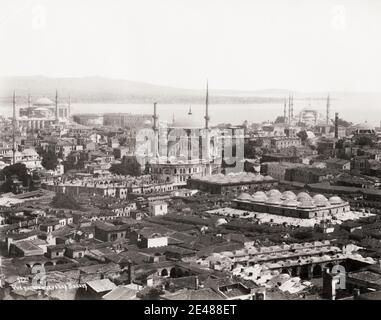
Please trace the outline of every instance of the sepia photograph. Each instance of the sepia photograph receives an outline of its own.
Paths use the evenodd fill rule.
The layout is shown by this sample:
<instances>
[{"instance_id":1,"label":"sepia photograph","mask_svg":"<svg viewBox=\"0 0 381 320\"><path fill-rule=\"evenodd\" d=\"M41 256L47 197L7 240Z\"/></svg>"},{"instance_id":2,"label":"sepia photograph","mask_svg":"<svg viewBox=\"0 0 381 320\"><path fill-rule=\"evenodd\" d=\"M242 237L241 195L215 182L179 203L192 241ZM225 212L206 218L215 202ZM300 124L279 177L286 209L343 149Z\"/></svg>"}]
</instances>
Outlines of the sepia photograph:
<instances>
[{"instance_id":1,"label":"sepia photograph","mask_svg":"<svg viewBox=\"0 0 381 320\"><path fill-rule=\"evenodd\" d=\"M205 315L236 318L261 300L305 301L344 300L381 300L381 1L375 0L235 0L0 0L0 308L10 300L83 301L95 301L99 304L129 299L142 317L150 315L161 319Z\"/></svg>"}]
</instances>

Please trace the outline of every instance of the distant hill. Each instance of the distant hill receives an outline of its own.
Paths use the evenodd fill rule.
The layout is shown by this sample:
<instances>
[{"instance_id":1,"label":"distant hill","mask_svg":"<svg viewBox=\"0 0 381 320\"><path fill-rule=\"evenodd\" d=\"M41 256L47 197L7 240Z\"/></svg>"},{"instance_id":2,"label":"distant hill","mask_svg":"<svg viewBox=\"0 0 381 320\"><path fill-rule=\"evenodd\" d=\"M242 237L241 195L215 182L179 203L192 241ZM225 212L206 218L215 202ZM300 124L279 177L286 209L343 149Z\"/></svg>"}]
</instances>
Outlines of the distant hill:
<instances>
[{"instance_id":1,"label":"distant hill","mask_svg":"<svg viewBox=\"0 0 381 320\"><path fill-rule=\"evenodd\" d=\"M155 101L162 103L205 103L205 90L196 90L176 88L120 79L112 79L97 77L69 78L52 78L38 76L34 77L6 77L0 78L0 102L10 103L13 90L16 90L19 101L26 102L28 93L36 97L46 96L54 98L56 88L59 92L60 97L68 97L70 93L73 103L151 103ZM288 90L270 89L269 90L255 91L210 90L209 95L210 102L216 104L231 103L229 104L265 103L280 102L283 97L288 94Z\"/></svg>"}]
</instances>

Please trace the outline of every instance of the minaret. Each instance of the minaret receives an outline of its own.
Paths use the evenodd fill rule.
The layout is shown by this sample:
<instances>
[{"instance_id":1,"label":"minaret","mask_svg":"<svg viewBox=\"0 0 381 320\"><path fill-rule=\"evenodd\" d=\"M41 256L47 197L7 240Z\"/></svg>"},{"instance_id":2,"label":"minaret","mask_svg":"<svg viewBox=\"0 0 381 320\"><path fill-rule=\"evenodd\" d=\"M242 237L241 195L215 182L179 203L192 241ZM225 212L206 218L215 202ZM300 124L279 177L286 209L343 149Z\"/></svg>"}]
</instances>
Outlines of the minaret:
<instances>
[{"instance_id":1,"label":"minaret","mask_svg":"<svg viewBox=\"0 0 381 320\"><path fill-rule=\"evenodd\" d=\"M205 122L205 129L209 130L209 123L210 119L209 114L209 101L208 86L208 82L207 80L206 91L206 99L205 118L204 116Z\"/></svg>"},{"instance_id":2,"label":"minaret","mask_svg":"<svg viewBox=\"0 0 381 320\"><path fill-rule=\"evenodd\" d=\"M294 115L294 111L293 106L294 108L293 101L293 94L291 94L291 116L290 114L291 118L291 121L293 119Z\"/></svg>"},{"instance_id":3,"label":"minaret","mask_svg":"<svg viewBox=\"0 0 381 320\"><path fill-rule=\"evenodd\" d=\"M284 102L284 123L288 122L287 121L287 100L285 97Z\"/></svg>"},{"instance_id":4,"label":"minaret","mask_svg":"<svg viewBox=\"0 0 381 320\"><path fill-rule=\"evenodd\" d=\"M68 107L68 116L67 114L68 117L66 118L70 119L71 113L71 97L69 94Z\"/></svg>"},{"instance_id":5,"label":"minaret","mask_svg":"<svg viewBox=\"0 0 381 320\"><path fill-rule=\"evenodd\" d=\"M192 110L190 106L189 109L188 115L192 115Z\"/></svg>"},{"instance_id":6,"label":"minaret","mask_svg":"<svg viewBox=\"0 0 381 320\"><path fill-rule=\"evenodd\" d=\"M13 163L11 164L15 164L16 160L15 162L16 146L15 139L16 121L16 95L14 90L13 95L13 111L12 128L12 145L13 159Z\"/></svg>"},{"instance_id":7,"label":"minaret","mask_svg":"<svg viewBox=\"0 0 381 320\"><path fill-rule=\"evenodd\" d=\"M291 122L291 94L289 94L288 101L288 123L290 126Z\"/></svg>"},{"instance_id":8,"label":"minaret","mask_svg":"<svg viewBox=\"0 0 381 320\"><path fill-rule=\"evenodd\" d=\"M208 82L207 80L206 88L205 115L204 120L205 118L205 136L206 146L205 150L206 154L205 155L205 159L208 161L210 161L210 134L209 123L210 119L209 114L209 95L208 86ZM209 164L209 167L207 169L207 173L210 174L211 174L211 167Z\"/></svg>"},{"instance_id":9,"label":"minaret","mask_svg":"<svg viewBox=\"0 0 381 320\"><path fill-rule=\"evenodd\" d=\"M32 116L31 115L31 96L32 95L28 94L28 117Z\"/></svg>"},{"instance_id":10,"label":"minaret","mask_svg":"<svg viewBox=\"0 0 381 320\"><path fill-rule=\"evenodd\" d=\"M330 110L330 98L329 93L327 97L326 113L326 122L327 126L329 124Z\"/></svg>"},{"instance_id":11,"label":"minaret","mask_svg":"<svg viewBox=\"0 0 381 320\"><path fill-rule=\"evenodd\" d=\"M154 143L156 150L153 151L155 152L157 159L159 156L159 140L158 125L157 104L157 102L154 102L154 110L153 121L154 139L155 139Z\"/></svg>"},{"instance_id":12,"label":"minaret","mask_svg":"<svg viewBox=\"0 0 381 320\"><path fill-rule=\"evenodd\" d=\"M55 103L55 120L57 124L59 122L58 107L58 90L56 90Z\"/></svg>"}]
</instances>

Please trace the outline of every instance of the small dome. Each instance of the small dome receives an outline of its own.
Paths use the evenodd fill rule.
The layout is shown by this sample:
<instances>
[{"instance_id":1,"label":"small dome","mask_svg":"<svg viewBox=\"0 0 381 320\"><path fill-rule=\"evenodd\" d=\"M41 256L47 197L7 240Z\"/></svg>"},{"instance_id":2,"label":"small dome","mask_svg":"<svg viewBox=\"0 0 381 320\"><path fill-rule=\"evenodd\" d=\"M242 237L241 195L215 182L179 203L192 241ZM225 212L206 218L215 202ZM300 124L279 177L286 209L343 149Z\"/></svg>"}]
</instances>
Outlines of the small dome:
<instances>
[{"instance_id":1,"label":"small dome","mask_svg":"<svg viewBox=\"0 0 381 320\"><path fill-rule=\"evenodd\" d=\"M297 200L300 201L304 199L306 199L311 200L311 196L308 193L304 192L300 192L297 196Z\"/></svg>"},{"instance_id":2,"label":"small dome","mask_svg":"<svg viewBox=\"0 0 381 320\"><path fill-rule=\"evenodd\" d=\"M252 201L257 202L266 202L268 198L267 197L265 193L261 191L257 191L252 197Z\"/></svg>"},{"instance_id":3,"label":"small dome","mask_svg":"<svg viewBox=\"0 0 381 320\"><path fill-rule=\"evenodd\" d=\"M316 199L318 200L314 200L314 204L319 207L325 207L330 205L330 204L327 199L323 200L325 199Z\"/></svg>"},{"instance_id":4,"label":"small dome","mask_svg":"<svg viewBox=\"0 0 381 320\"><path fill-rule=\"evenodd\" d=\"M297 197L296 197L295 193L291 192L293 191L285 191L284 193L283 191L282 198L284 198L286 200L296 200Z\"/></svg>"},{"instance_id":5,"label":"small dome","mask_svg":"<svg viewBox=\"0 0 381 320\"><path fill-rule=\"evenodd\" d=\"M250 201L252 200L252 196L250 194L243 192L236 198L239 200Z\"/></svg>"},{"instance_id":6,"label":"small dome","mask_svg":"<svg viewBox=\"0 0 381 320\"><path fill-rule=\"evenodd\" d=\"M329 203L333 205L336 204L341 204L343 202L341 198L337 196L333 196L329 198Z\"/></svg>"},{"instance_id":7,"label":"small dome","mask_svg":"<svg viewBox=\"0 0 381 320\"><path fill-rule=\"evenodd\" d=\"M312 201L325 201L329 200L323 195L321 194L317 194L315 195L314 195L312 199L314 200Z\"/></svg>"},{"instance_id":8,"label":"small dome","mask_svg":"<svg viewBox=\"0 0 381 320\"><path fill-rule=\"evenodd\" d=\"M282 194L279 190L275 189L271 189L271 190L267 192L268 197L275 197L279 199L280 199L280 198Z\"/></svg>"},{"instance_id":9,"label":"small dome","mask_svg":"<svg viewBox=\"0 0 381 320\"><path fill-rule=\"evenodd\" d=\"M264 176L263 179L265 181L270 181L274 180L272 177L267 175L268 176Z\"/></svg>"}]
</instances>

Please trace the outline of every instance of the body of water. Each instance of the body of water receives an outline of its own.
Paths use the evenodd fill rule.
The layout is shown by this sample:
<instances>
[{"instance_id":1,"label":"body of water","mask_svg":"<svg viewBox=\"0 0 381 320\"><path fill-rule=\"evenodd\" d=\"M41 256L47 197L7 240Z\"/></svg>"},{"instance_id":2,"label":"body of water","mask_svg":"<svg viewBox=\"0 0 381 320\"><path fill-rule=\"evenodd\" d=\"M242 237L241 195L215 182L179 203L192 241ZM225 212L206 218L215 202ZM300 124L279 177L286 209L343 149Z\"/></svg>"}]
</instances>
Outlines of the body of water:
<instances>
[{"instance_id":1,"label":"body of water","mask_svg":"<svg viewBox=\"0 0 381 320\"><path fill-rule=\"evenodd\" d=\"M361 123L366 121L375 126L379 126L381 119L381 94L348 93L338 96L332 96L330 116L333 120L335 111L339 113L339 117L354 123ZM276 117L283 115L283 103L268 103L264 104L211 104L209 107L212 125L220 123L230 123L234 125L242 124L245 120L252 122L274 121ZM124 112L136 114L153 114L153 104L101 104L73 103L72 108L72 113L95 113ZM188 113L190 105L195 118L198 116L203 120L205 106L201 104L162 104L158 103L158 109L160 120L171 121L173 116L178 117L184 117ZM294 103L294 115L296 115L304 108L310 108L318 110L325 119L326 103L324 100L310 100L305 98L299 101L295 96ZM2 105L0 108L0 114L4 116L12 116L12 106Z\"/></svg>"}]
</instances>

